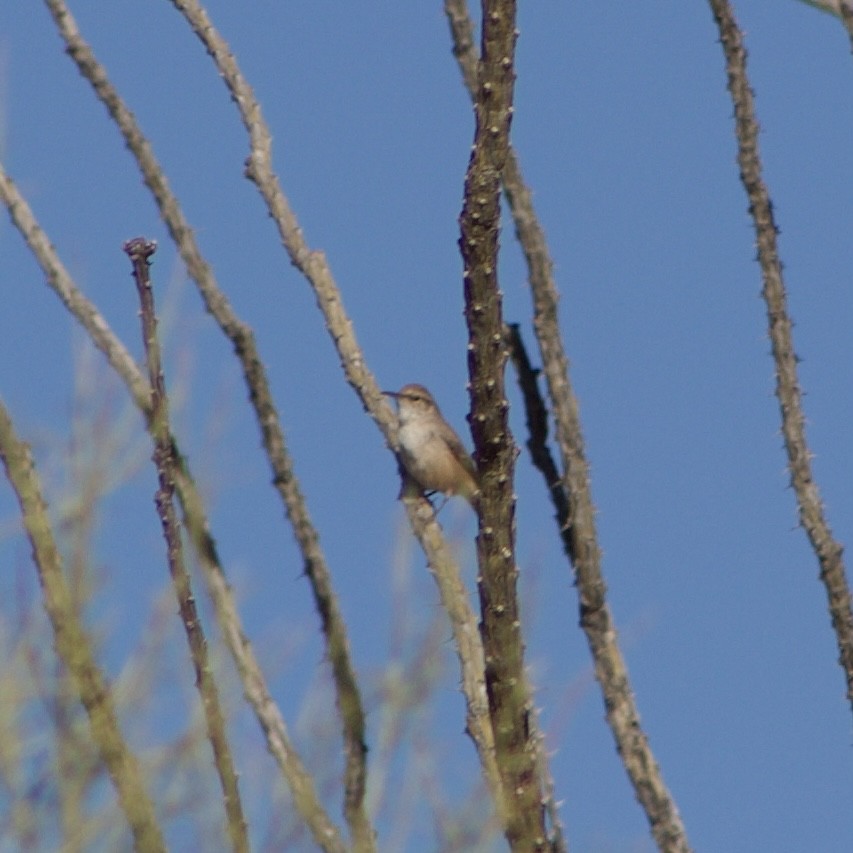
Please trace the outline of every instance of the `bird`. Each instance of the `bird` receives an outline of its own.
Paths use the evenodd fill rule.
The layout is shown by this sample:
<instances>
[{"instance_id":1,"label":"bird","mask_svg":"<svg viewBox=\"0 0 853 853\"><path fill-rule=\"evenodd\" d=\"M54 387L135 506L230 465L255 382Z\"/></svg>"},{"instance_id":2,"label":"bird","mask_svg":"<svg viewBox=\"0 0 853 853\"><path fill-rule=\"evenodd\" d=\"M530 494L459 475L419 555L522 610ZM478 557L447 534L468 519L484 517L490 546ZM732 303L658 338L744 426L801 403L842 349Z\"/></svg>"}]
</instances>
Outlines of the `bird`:
<instances>
[{"instance_id":1,"label":"bird","mask_svg":"<svg viewBox=\"0 0 853 853\"><path fill-rule=\"evenodd\" d=\"M444 418L432 395L423 385L412 383L404 386L397 392L382 392L396 400L398 406L400 457L408 476L424 491L464 497L475 509L479 493L478 475L475 463L457 434Z\"/></svg>"}]
</instances>

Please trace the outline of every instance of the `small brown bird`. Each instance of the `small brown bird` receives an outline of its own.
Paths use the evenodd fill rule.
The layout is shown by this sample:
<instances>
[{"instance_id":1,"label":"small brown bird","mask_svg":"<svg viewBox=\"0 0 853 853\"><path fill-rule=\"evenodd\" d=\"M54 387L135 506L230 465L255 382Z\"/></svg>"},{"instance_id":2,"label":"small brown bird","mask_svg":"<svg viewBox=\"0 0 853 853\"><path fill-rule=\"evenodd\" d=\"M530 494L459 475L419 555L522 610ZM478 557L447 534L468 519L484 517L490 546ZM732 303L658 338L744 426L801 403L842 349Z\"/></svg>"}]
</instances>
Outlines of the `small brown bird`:
<instances>
[{"instance_id":1,"label":"small brown bird","mask_svg":"<svg viewBox=\"0 0 853 853\"><path fill-rule=\"evenodd\" d=\"M424 386L417 384L407 384L398 392L383 392L397 400L399 416L399 430L398 434L402 461L409 475L422 490L439 492L448 496L457 495L464 497L474 507L479 490L475 464L457 434L444 418L431 394Z\"/></svg>"}]
</instances>

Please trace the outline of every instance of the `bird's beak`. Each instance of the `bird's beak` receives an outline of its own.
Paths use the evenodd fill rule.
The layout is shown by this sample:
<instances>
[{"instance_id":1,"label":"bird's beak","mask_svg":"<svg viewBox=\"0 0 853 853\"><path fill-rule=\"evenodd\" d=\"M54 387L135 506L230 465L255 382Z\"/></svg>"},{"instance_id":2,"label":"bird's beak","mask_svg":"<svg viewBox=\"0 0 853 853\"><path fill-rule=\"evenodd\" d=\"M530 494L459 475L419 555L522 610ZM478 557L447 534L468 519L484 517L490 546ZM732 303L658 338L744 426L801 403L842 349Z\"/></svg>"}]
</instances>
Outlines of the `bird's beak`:
<instances>
[{"instance_id":1,"label":"bird's beak","mask_svg":"<svg viewBox=\"0 0 853 853\"><path fill-rule=\"evenodd\" d=\"M398 392L388 391L383 391L381 392L383 395L390 396L396 398L400 396Z\"/></svg>"}]
</instances>

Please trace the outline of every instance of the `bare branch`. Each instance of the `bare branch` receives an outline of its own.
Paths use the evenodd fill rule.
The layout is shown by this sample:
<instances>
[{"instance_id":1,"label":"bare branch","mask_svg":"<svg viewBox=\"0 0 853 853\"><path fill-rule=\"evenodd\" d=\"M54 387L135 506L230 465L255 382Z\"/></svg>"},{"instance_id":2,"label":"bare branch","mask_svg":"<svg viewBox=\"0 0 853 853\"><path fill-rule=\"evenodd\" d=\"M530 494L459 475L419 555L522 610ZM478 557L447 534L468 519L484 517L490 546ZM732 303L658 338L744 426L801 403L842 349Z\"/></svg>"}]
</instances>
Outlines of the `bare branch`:
<instances>
[{"instance_id":1,"label":"bare branch","mask_svg":"<svg viewBox=\"0 0 853 853\"><path fill-rule=\"evenodd\" d=\"M350 652L346 629L334 591L329 570L289 455L279 417L273 401L268 379L250 327L239 319L215 279L200 250L149 144L89 47L82 38L63 0L46 0L71 57L109 111L137 162L190 275L198 286L207 308L231 342L240 361L273 475L273 482L281 497L303 556L305 574L309 580L321 621L342 721L347 760L345 775L347 814L357 820L359 837L372 837L372 830L362 806L366 779L366 755L364 711Z\"/></svg>"},{"instance_id":2,"label":"bare branch","mask_svg":"<svg viewBox=\"0 0 853 853\"><path fill-rule=\"evenodd\" d=\"M257 187L277 228L282 244L294 266L306 277L313 291L339 358L345 377L382 433L389 447L396 453L399 448L397 440L397 420L367 364L342 301L342 297L323 253L309 248L301 229L272 167L272 137L252 88L243 76L227 44L215 28L201 5L193 0L170 0L186 19L212 58L236 105L249 138L250 151L246 164L246 175ZM485 733L492 729L488 714L483 715L481 695L476 685L483 682L480 656L466 657L466 649L479 640L468 638L465 647L456 647L463 667L462 680L469 716L477 718L477 724L469 727L496 804L500 802L500 793L494 786L495 781L491 770L493 739ZM437 578L441 577L449 555L433 515L425 522L415 504L406 502L405 506L413 530ZM466 624L462 616L458 626Z\"/></svg>"},{"instance_id":3,"label":"bare branch","mask_svg":"<svg viewBox=\"0 0 853 853\"><path fill-rule=\"evenodd\" d=\"M494 736L490 718L485 676L484 652L476 615L472 609L468 593L461 578L459 566L452 556L435 518L431 503L421 496L415 500L404 501L413 529L427 552L430 570L436 580L442 604L449 617L462 673L463 691L467 699L466 729L477 749L484 774L499 815L503 814L503 791L495 755Z\"/></svg>"},{"instance_id":4,"label":"bare branch","mask_svg":"<svg viewBox=\"0 0 853 853\"><path fill-rule=\"evenodd\" d=\"M185 460L180 453L173 435L174 453L180 464L176 483L183 511L183 520L198 554L224 637L237 667L246 697L255 712L266 738L268 747L288 782L298 811L310 828L319 845L328 853L343 853L344 847L338 831L321 805L311 777L293 746L280 710L273 699L253 649L243 629L232 591L227 581L215 541L210 533L203 502ZM149 385L124 346L107 324L95 306L80 293L25 201L0 165L0 195L12 219L45 274L48 283L128 386L135 402L149 422L152 416Z\"/></svg>"},{"instance_id":5,"label":"bare branch","mask_svg":"<svg viewBox=\"0 0 853 853\"><path fill-rule=\"evenodd\" d=\"M73 678L79 695L88 715L92 736L117 791L119 802L133 833L135 848L139 851L165 851L165 845L152 802L145 788L137 759L128 747L120 731L112 694L104 676L97 665L91 643L75 611L74 598L66 581L29 449L17 436L6 408L0 402L0 455L20 506L44 597L44 604L53 632L56 651Z\"/></svg>"},{"instance_id":6,"label":"bare branch","mask_svg":"<svg viewBox=\"0 0 853 853\"><path fill-rule=\"evenodd\" d=\"M510 357L515 368L524 403L528 433L527 447L534 465L539 469L548 485L552 501L556 510L555 518L560 526L562 538L566 539L566 530L562 523L568 516L568 503L555 461L547 445L548 425L548 411L539 392L537 381L538 372L532 367L517 324L511 324L504 330ZM567 846L556 800L554 783L544 746L544 738L539 729L538 716L536 720L539 771L544 791L544 802L551 829L553 851L565 851Z\"/></svg>"},{"instance_id":7,"label":"bare branch","mask_svg":"<svg viewBox=\"0 0 853 853\"><path fill-rule=\"evenodd\" d=\"M466 318L469 332L470 420L481 489L477 543L481 629L486 665L486 683L498 768L502 778L505 834L513 850L544 850L548 846L541 786L536 764L537 741L530 725L533 703L524 668L524 650L517 590L518 571L515 560L513 471L516 451L509 427L504 381L506 357L500 294L497 277L500 206L500 177L508 151L514 81L515 0L484 0L482 4L483 30L475 107L476 125L474 142L466 176L463 207L460 219Z\"/></svg>"},{"instance_id":8,"label":"bare branch","mask_svg":"<svg viewBox=\"0 0 853 853\"><path fill-rule=\"evenodd\" d=\"M820 565L820 576L825 586L831 619L839 652L839 661L845 673L848 699L853 707L853 614L843 558L843 547L833 536L826 518L818 487L813 478L797 371L797 357L793 348L792 329L777 242L777 229L768 190L763 180L758 143L759 126L755 117L754 100L746 69L747 56L741 33L727 0L709 0L718 27L727 65L728 87L734 104L739 168L755 227L759 261L763 282L762 294L766 303L769 333L776 374L776 393L780 406L783 434L792 484L797 500L800 520Z\"/></svg>"},{"instance_id":9,"label":"bare branch","mask_svg":"<svg viewBox=\"0 0 853 853\"><path fill-rule=\"evenodd\" d=\"M558 490L550 472L545 482L554 501L566 553L573 565L579 597L580 623L587 638L604 701L609 724L636 795L647 816L653 835L662 851L689 851L684 826L644 733L607 602L585 451L578 404L569 379L569 362L562 344L558 320L559 293L552 272L553 267L543 229L539 222L515 152L510 145L501 176L504 192L515 223L516 234L526 259L534 309L533 321L554 416L563 472ZM472 27L465 0L445 0L445 9L451 28L455 53L472 100L477 95L470 82L478 60L470 34Z\"/></svg>"},{"instance_id":10,"label":"bare branch","mask_svg":"<svg viewBox=\"0 0 853 853\"><path fill-rule=\"evenodd\" d=\"M155 501L167 548L167 558L183 627L186 634L215 764L224 796L229 836L234 850L247 853L249 849L247 829L238 788L237 777L225 728L225 723L218 692L210 663L206 639L193 596L190 577L185 565L179 525L174 504L177 463L170 435L169 409L159 344L152 286L149 273L151 256L156 250L156 243L138 237L125 243L124 249L131 261L141 307L142 332L151 389L152 416L149 427L154 446L153 459L157 471L159 486L155 495Z\"/></svg>"},{"instance_id":11,"label":"bare branch","mask_svg":"<svg viewBox=\"0 0 853 853\"><path fill-rule=\"evenodd\" d=\"M104 354L109 362L126 384L137 405L144 411L150 409L149 387L131 354L109 327L105 319L94 305L76 288L70 275L58 256L48 237L40 227L30 207L0 163L0 198L6 207L12 222L24 239L44 274L48 284L69 311L83 327L96 347Z\"/></svg>"}]
</instances>

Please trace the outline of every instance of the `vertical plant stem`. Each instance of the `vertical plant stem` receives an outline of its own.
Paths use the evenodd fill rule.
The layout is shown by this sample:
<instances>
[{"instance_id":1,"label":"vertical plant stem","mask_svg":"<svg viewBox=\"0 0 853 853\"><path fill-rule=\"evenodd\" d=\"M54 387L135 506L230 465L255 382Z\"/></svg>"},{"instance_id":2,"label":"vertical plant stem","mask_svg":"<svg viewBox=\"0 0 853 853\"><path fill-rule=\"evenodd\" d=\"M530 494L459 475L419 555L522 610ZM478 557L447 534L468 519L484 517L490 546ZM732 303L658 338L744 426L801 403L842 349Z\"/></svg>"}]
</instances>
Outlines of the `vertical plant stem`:
<instances>
[{"instance_id":1,"label":"vertical plant stem","mask_svg":"<svg viewBox=\"0 0 853 853\"><path fill-rule=\"evenodd\" d=\"M562 468L559 481L547 472L545 482L554 503L563 546L574 570L579 599L580 625L587 639L603 698L608 722L622 760L638 800L646 814L659 850L684 853L690 849L684 826L643 729L606 596L587 461L578 405L569 376L569 363L560 335L558 312L559 293L553 277L553 262L516 154L510 144L501 176L504 193L514 221L517 238L525 257L533 302L533 321L557 432ZM478 58L473 39L473 27L465 0L444 0L453 40L453 49L469 94L475 100Z\"/></svg>"},{"instance_id":2,"label":"vertical plant stem","mask_svg":"<svg viewBox=\"0 0 853 853\"><path fill-rule=\"evenodd\" d=\"M16 435L10 416L0 402L0 455L20 506L43 593L45 607L53 633L56 652L70 673L88 717L93 740L115 787L120 804L133 834L135 849L141 853L152 853L166 849L152 802L145 788L139 763L121 735L111 689L97 664L91 642L77 616L74 599L65 577L29 449Z\"/></svg>"},{"instance_id":3,"label":"vertical plant stem","mask_svg":"<svg viewBox=\"0 0 853 853\"><path fill-rule=\"evenodd\" d=\"M187 638L216 768L223 791L229 836L233 849L239 853L249 853L248 835L218 691L211 668L205 635L199 618L188 572L184 562L180 528L175 507L175 481L178 467L170 435L168 401L157 333L153 294L149 273L150 258L157 248L154 242L136 238L125 243L124 249L131 261L141 307L142 332L151 391L152 414L150 428L154 449L152 457L157 471L159 486L154 497L166 544L169 568Z\"/></svg>"},{"instance_id":4,"label":"vertical plant stem","mask_svg":"<svg viewBox=\"0 0 853 853\"><path fill-rule=\"evenodd\" d=\"M477 93L475 100L476 130L466 177L463 207L460 219L466 318L469 331L468 360L471 402L471 427L482 492L479 509L479 530L477 538L478 580L487 690L498 768L502 779L505 833L513 851L545 850L547 844L541 787L536 765L537 744L531 730L532 699L526 678L517 587L518 572L515 559L513 472L516 451L509 427L504 377L506 359L501 301L497 277L500 211L500 177L508 152L514 82L515 0L482 0L483 24Z\"/></svg>"},{"instance_id":5,"label":"vertical plant stem","mask_svg":"<svg viewBox=\"0 0 853 853\"><path fill-rule=\"evenodd\" d=\"M742 36L729 3L724 0L710 0L710 6L718 27L726 61L729 90L734 104L739 167L755 228L757 248L763 283L762 295L766 304L769 333L776 374L776 394L779 402L784 440L792 486L797 499L799 518L818 561L839 653L839 662L844 672L848 699L853 710L853 615L850 592L843 559L843 547L834 537L827 521L819 490L811 468L811 453L806 442L805 423L797 371L797 357L794 350L792 328L777 241L778 231L768 190L763 180L758 142L759 126L755 116L754 101L746 70L747 55Z\"/></svg>"},{"instance_id":6,"label":"vertical plant stem","mask_svg":"<svg viewBox=\"0 0 853 853\"><path fill-rule=\"evenodd\" d=\"M504 811L502 782L496 759L493 729L491 723L485 677L485 666L483 645L478 630L478 622L470 601L470 596L461 578L459 564L453 557L436 521L431 504L423 496L405 503L413 529L423 544L428 557L429 566L438 587L442 605L449 618L461 669L463 692L466 697L466 730L476 747L485 779L495 805L496 813L501 820Z\"/></svg>"}]
</instances>

